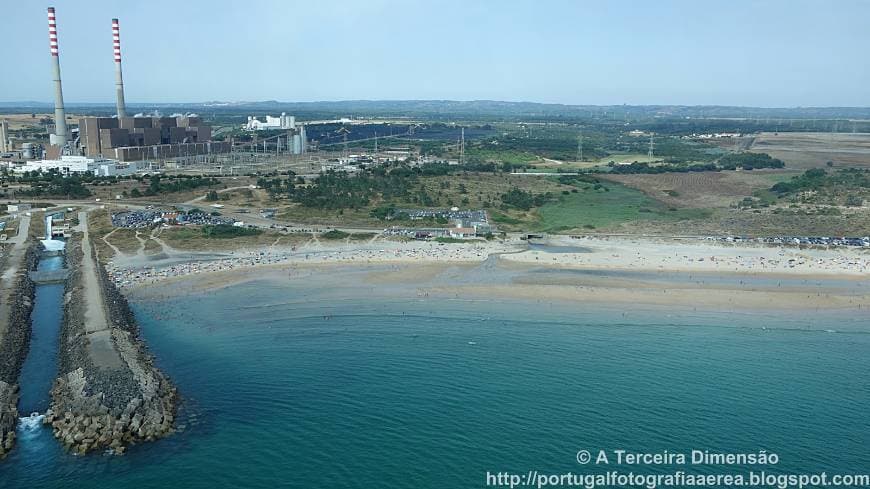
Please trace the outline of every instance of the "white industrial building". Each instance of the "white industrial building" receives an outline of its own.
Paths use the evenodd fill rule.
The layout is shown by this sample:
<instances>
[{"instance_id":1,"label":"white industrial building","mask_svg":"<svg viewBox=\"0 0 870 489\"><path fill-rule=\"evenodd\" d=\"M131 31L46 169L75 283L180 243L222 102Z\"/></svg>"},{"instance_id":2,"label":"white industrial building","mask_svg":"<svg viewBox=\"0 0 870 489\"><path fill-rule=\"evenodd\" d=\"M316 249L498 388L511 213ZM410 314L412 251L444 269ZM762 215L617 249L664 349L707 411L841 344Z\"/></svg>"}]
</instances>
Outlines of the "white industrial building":
<instances>
[{"instance_id":1,"label":"white industrial building","mask_svg":"<svg viewBox=\"0 0 870 489\"><path fill-rule=\"evenodd\" d=\"M304 124L297 125L294 116L289 116L285 113L281 113L280 117L265 116L265 121L262 121L253 116L248 116L247 124L243 127L248 131L277 130L287 130L288 134L285 139L279 138L278 142L280 146L282 140L286 141L287 147L291 153L297 155L306 153L307 147L305 128Z\"/></svg>"},{"instance_id":2,"label":"white industrial building","mask_svg":"<svg viewBox=\"0 0 870 489\"><path fill-rule=\"evenodd\" d=\"M247 124L246 124L245 129L249 131L272 130L280 130L295 129L295 117L282 113L279 117L265 116L265 121L262 121L253 116L248 116Z\"/></svg>"},{"instance_id":3,"label":"white industrial building","mask_svg":"<svg viewBox=\"0 0 870 489\"><path fill-rule=\"evenodd\" d=\"M124 176L133 174L139 170L139 166L136 162L124 163L99 157L70 156L65 155L56 160L43 160L31 161L12 169L17 173L29 172L33 171L44 172L57 169L61 174L85 173L91 173L97 176Z\"/></svg>"}]
</instances>

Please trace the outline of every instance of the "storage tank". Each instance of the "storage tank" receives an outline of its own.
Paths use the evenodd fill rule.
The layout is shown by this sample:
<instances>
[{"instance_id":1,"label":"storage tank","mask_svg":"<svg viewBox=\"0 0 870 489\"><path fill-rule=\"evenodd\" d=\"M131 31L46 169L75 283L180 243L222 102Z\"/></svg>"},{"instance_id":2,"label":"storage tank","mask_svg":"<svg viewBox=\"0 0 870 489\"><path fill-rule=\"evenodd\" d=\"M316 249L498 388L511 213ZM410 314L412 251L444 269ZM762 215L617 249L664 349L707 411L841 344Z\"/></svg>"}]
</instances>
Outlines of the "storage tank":
<instances>
[{"instance_id":1,"label":"storage tank","mask_svg":"<svg viewBox=\"0 0 870 489\"><path fill-rule=\"evenodd\" d=\"M301 154L302 150L301 136L299 134L295 134L292 139L292 154L296 155Z\"/></svg>"}]
</instances>

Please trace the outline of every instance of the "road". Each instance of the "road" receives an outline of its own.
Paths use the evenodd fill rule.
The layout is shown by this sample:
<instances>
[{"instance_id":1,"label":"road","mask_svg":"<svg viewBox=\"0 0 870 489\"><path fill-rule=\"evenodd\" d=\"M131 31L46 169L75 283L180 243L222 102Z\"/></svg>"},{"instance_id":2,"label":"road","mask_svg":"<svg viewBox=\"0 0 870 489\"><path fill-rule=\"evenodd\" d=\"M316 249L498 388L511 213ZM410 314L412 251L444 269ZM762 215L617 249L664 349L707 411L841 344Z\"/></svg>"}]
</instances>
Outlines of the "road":
<instances>
[{"instance_id":1,"label":"road","mask_svg":"<svg viewBox=\"0 0 870 489\"><path fill-rule=\"evenodd\" d=\"M83 233L81 241L84 256L81 263L82 277L81 285L84 290L84 311L85 331L89 341L89 352L92 360L97 367L112 368L119 368L123 366L123 362L112 340L106 312L105 303L97 274L97 268L93 256L87 222L87 211L79 211L79 223L77 230Z\"/></svg>"}]
</instances>

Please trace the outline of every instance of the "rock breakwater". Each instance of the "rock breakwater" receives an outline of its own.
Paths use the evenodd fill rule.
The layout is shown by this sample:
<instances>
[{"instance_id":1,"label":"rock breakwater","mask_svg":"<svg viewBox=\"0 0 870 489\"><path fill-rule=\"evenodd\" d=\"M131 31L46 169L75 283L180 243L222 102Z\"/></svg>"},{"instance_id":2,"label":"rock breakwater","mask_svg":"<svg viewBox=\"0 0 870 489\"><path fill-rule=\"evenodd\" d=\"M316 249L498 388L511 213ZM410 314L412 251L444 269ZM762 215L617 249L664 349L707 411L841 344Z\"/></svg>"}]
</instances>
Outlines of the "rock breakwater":
<instances>
[{"instance_id":1,"label":"rock breakwater","mask_svg":"<svg viewBox=\"0 0 870 489\"><path fill-rule=\"evenodd\" d=\"M0 325L0 460L14 447L16 426L19 418L17 406L19 398L19 375L28 351L31 333L31 314L33 306L35 287L29 275L30 270L35 269L42 245L35 241L30 241L23 257L12 257L12 262L8 259L4 260L0 269L6 271L6 266L15 267L14 274L10 276L0 291L0 301L4 301L4 307L0 308L4 317L0 318L5 324Z\"/></svg>"},{"instance_id":2,"label":"rock breakwater","mask_svg":"<svg viewBox=\"0 0 870 489\"><path fill-rule=\"evenodd\" d=\"M66 283L64 302L64 315L59 358L59 375L52 390L52 405L43 422L52 426L55 436L71 451L81 454L97 450L109 450L121 454L134 443L156 440L173 432L177 390L154 365L153 360L139 336L138 326L126 300L118 291L94 256L85 256L92 248L84 243L81 234L76 234L67 244L67 263L70 273ZM96 330L85 321L89 304L84 285L87 273L95 273L101 299L98 307L103 307L106 320L105 328ZM110 345L110 362L92 345L102 340ZM87 260L93 260L93 266L85 266Z\"/></svg>"}]
</instances>

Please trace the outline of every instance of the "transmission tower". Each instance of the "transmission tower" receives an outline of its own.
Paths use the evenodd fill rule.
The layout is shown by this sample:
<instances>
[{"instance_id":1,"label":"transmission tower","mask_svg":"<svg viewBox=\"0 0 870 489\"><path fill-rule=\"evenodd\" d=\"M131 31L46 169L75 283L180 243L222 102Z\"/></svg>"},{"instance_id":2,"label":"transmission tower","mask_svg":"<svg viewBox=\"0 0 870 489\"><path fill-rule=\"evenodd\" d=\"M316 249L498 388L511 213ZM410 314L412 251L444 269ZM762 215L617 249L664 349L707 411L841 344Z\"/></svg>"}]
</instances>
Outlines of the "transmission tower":
<instances>
[{"instance_id":1,"label":"transmission tower","mask_svg":"<svg viewBox=\"0 0 870 489\"><path fill-rule=\"evenodd\" d=\"M459 147L460 153L460 165L464 164L465 143L464 130L464 126L461 130L460 145L460 149Z\"/></svg>"},{"instance_id":2,"label":"transmission tower","mask_svg":"<svg viewBox=\"0 0 870 489\"><path fill-rule=\"evenodd\" d=\"M343 138L343 158L347 158L349 154L348 147L348 141L347 136L350 131L343 125L337 132L338 134L342 134Z\"/></svg>"},{"instance_id":3,"label":"transmission tower","mask_svg":"<svg viewBox=\"0 0 870 489\"><path fill-rule=\"evenodd\" d=\"M648 155L649 158L652 159L654 155L654 136L651 132L650 137Z\"/></svg>"},{"instance_id":4,"label":"transmission tower","mask_svg":"<svg viewBox=\"0 0 870 489\"><path fill-rule=\"evenodd\" d=\"M583 161L583 137L582 132L580 132L578 138L577 159L577 161Z\"/></svg>"}]
</instances>

